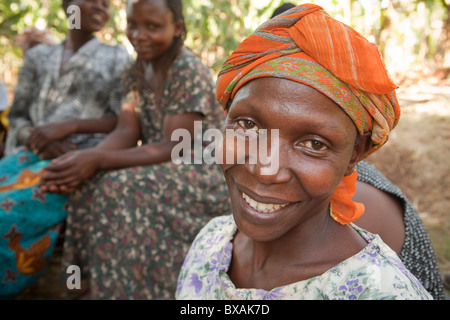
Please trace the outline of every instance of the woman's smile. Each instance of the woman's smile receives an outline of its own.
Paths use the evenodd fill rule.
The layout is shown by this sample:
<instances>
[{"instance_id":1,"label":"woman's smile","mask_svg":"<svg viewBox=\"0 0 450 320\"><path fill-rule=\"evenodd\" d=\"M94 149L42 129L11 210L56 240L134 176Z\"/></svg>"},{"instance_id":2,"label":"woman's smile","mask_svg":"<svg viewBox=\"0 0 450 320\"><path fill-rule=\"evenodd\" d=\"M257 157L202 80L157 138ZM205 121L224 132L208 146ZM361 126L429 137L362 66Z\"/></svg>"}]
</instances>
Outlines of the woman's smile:
<instances>
[{"instance_id":1,"label":"woman's smile","mask_svg":"<svg viewBox=\"0 0 450 320\"><path fill-rule=\"evenodd\" d=\"M98 24L104 25L107 21L107 17L104 14L100 13L95 13L90 16L90 17L92 21Z\"/></svg>"},{"instance_id":2,"label":"woman's smile","mask_svg":"<svg viewBox=\"0 0 450 320\"><path fill-rule=\"evenodd\" d=\"M266 203L259 202L255 200L243 192L242 194L243 199L249 204L250 208L251 207L255 210L261 213L271 213L280 209L288 205L289 203L280 204Z\"/></svg>"},{"instance_id":3,"label":"woman's smile","mask_svg":"<svg viewBox=\"0 0 450 320\"><path fill-rule=\"evenodd\" d=\"M290 201L278 196L273 196L273 192L268 191L263 193L258 191L258 193L249 188L245 187L239 183L235 183L232 198L238 199L235 209L239 211L241 215L247 217L244 219L248 220L257 225L271 224L276 221L289 214L302 201Z\"/></svg>"}]
</instances>

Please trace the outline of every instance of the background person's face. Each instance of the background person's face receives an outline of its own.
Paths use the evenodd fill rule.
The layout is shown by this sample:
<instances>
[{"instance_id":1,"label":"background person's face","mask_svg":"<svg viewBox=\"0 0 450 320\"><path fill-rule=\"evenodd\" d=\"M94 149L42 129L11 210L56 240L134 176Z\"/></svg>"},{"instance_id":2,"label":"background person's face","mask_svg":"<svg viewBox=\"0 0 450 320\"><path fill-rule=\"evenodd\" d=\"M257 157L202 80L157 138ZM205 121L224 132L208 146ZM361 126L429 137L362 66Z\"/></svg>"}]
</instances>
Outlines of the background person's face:
<instances>
[{"instance_id":1,"label":"background person's face","mask_svg":"<svg viewBox=\"0 0 450 320\"><path fill-rule=\"evenodd\" d=\"M80 9L80 26L82 30L94 32L100 31L106 24L110 18L109 4L109 0L77 0L69 3L69 5L77 5Z\"/></svg>"},{"instance_id":2,"label":"background person's face","mask_svg":"<svg viewBox=\"0 0 450 320\"><path fill-rule=\"evenodd\" d=\"M143 0L129 4L127 15L127 36L135 49L140 59L148 61L156 60L164 55L173 43L175 37L181 35L181 29L179 25L174 22L173 14L166 5L165 0Z\"/></svg>"}]
</instances>

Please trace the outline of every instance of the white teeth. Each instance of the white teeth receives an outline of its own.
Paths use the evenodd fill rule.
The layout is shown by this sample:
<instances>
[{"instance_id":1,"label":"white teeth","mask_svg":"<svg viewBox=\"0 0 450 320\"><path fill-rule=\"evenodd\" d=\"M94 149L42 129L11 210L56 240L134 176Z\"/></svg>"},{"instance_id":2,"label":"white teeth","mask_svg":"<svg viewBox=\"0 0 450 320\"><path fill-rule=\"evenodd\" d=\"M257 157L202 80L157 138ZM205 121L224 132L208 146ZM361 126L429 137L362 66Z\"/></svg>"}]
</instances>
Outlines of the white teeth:
<instances>
[{"instance_id":1,"label":"white teeth","mask_svg":"<svg viewBox=\"0 0 450 320\"><path fill-rule=\"evenodd\" d=\"M244 193L242 193L242 196L245 200L250 206L251 207L257 211L263 213L268 213L273 212L282 208L289 204L288 203L282 204L273 204L261 203L254 200Z\"/></svg>"},{"instance_id":2,"label":"white teeth","mask_svg":"<svg viewBox=\"0 0 450 320\"><path fill-rule=\"evenodd\" d=\"M98 13L94 14L93 13L92 18L100 20L103 20L103 16L100 14L96 14Z\"/></svg>"}]
</instances>

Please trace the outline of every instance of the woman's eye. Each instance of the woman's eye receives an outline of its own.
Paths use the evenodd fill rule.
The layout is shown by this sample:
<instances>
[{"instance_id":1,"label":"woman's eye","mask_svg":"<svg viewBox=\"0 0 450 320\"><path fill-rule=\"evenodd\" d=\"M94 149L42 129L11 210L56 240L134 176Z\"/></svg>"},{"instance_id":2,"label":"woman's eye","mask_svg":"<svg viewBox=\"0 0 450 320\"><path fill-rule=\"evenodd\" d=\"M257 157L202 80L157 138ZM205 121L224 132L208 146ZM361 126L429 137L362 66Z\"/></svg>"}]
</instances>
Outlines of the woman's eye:
<instances>
[{"instance_id":1,"label":"woman's eye","mask_svg":"<svg viewBox=\"0 0 450 320\"><path fill-rule=\"evenodd\" d=\"M154 24L151 24L147 25L147 30L153 31L158 29L159 27L159 26Z\"/></svg>"},{"instance_id":2,"label":"woman's eye","mask_svg":"<svg viewBox=\"0 0 450 320\"><path fill-rule=\"evenodd\" d=\"M323 151L327 150L328 147L324 144L317 140L309 140L304 142L305 147L306 147L315 151Z\"/></svg>"},{"instance_id":3,"label":"woman's eye","mask_svg":"<svg viewBox=\"0 0 450 320\"><path fill-rule=\"evenodd\" d=\"M249 120L240 120L239 119L238 124L246 130L250 130L258 132L259 128L253 121Z\"/></svg>"}]
</instances>

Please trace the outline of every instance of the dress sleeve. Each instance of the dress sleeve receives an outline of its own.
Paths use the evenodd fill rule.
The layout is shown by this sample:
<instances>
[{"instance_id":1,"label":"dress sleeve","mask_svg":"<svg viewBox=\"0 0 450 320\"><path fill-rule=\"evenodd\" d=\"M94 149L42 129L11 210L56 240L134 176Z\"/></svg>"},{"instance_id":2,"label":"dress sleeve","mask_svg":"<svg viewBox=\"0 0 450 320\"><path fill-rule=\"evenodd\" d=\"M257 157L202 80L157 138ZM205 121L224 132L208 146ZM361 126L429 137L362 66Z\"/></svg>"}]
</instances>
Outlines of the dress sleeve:
<instances>
[{"instance_id":1,"label":"dress sleeve","mask_svg":"<svg viewBox=\"0 0 450 320\"><path fill-rule=\"evenodd\" d=\"M210 71L195 55L183 55L176 60L173 65L165 88L164 97L164 108L168 114L173 114L197 112L205 115L212 112L216 106L215 100L214 85Z\"/></svg>"},{"instance_id":2,"label":"dress sleeve","mask_svg":"<svg viewBox=\"0 0 450 320\"><path fill-rule=\"evenodd\" d=\"M25 126L31 126L32 122L29 111L31 105L34 97L35 88L38 84L36 64L29 50L25 56L23 65L20 70L18 76L18 81L14 91L14 98L8 114L9 125L6 144L5 153L7 155L13 154L18 146L17 137L18 132Z\"/></svg>"}]
</instances>

